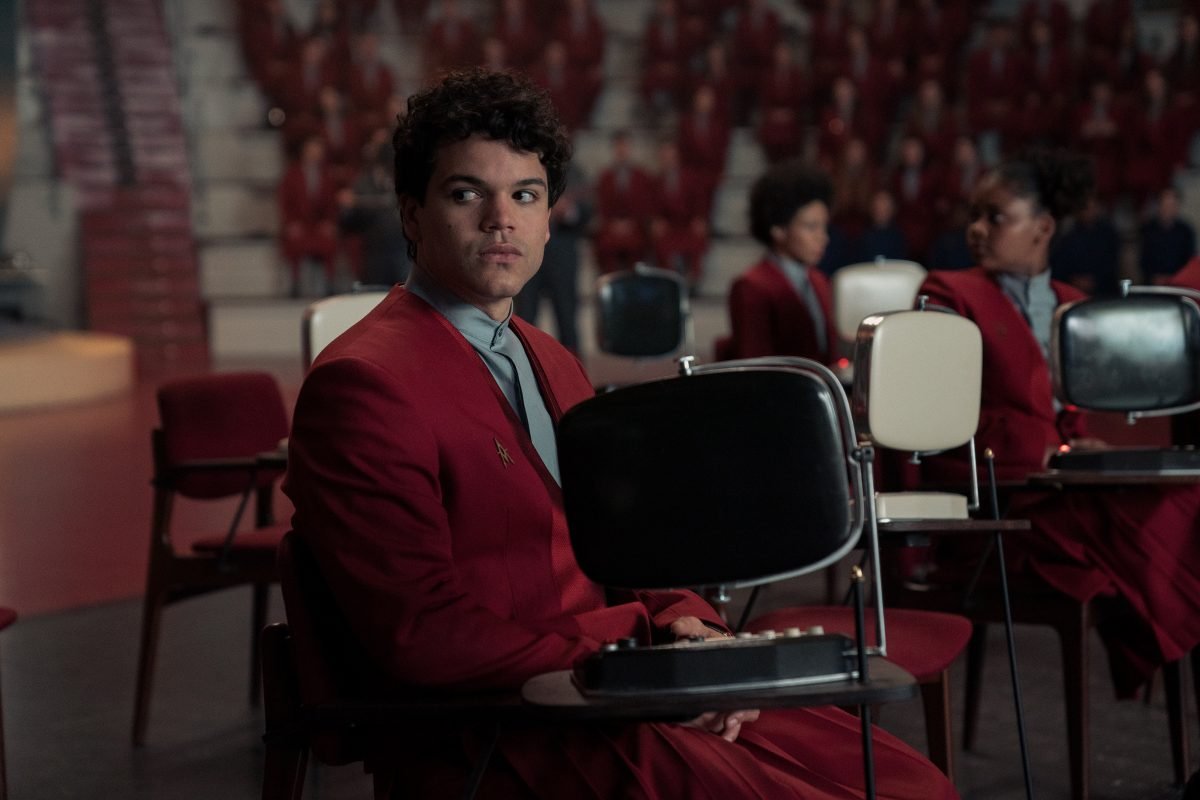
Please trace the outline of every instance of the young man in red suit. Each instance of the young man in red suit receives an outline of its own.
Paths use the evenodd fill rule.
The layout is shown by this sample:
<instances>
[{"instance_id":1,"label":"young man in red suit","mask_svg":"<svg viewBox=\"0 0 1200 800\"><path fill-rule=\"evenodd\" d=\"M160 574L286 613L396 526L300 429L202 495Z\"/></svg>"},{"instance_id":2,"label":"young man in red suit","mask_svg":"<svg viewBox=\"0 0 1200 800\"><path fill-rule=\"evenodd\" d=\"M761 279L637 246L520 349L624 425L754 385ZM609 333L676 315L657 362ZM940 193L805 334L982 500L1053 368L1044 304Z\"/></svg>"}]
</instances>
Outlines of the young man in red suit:
<instances>
[{"instance_id":1,"label":"young man in red suit","mask_svg":"<svg viewBox=\"0 0 1200 800\"><path fill-rule=\"evenodd\" d=\"M729 297L731 336L716 343L718 358L747 358L765 356L799 356L829 364L837 343L832 311L832 297L828 278L816 268L827 248L832 189L828 177L795 159L773 168L756 181L750 196L750 225L753 236L768 249L764 257L733 282Z\"/></svg>"},{"instance_id":2,"label":"young man in red suit","mask_svg":"<svg viewBox=\"0 0 1200 800\"><path fill-rule=\"evenodd\" d=\"M515 75L478 70L452 74L441 84L414 96L396 134L396 183L402 218L415 262L411 279L321 353L310 369L298 399L290 442L287 490L295 504L294 529L308 542L346 619L390 684L444 689L516 688L538 673L567 668L619 636L666 641L686 635L723 636L725 628L705 601L688 591L626 593L614 606L579 570L569 544L557 474L554 425L567 408L593 394L591 385L576 359L549 337L511 314L513 297L540 266L552 207L562 191L571 146L545 95ZM487 797L860 797L862 779L857 720L835 709L707 714L683 724L525 725L505 728L481 787ZM450 725L402 731L380 743L367 760L376 777L376 797L445 797L460 793L484 730ZM947 781L913 751L883 733L875 733L880 796L918 798L955 796Z\"/></svg>"}]
</instances>

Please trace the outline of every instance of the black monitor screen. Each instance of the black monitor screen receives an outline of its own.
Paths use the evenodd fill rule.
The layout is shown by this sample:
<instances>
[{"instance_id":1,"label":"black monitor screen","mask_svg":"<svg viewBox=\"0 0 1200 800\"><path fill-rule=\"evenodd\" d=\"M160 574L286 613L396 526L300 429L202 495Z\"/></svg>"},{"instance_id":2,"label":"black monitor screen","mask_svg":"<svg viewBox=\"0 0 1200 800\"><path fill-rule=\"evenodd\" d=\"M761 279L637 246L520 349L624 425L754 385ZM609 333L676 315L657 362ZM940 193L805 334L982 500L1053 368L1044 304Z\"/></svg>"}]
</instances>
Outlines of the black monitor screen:
<instances>
[{"instance_id":1,"label":"black monitor screen","mask_svg":"<svg viewBox=\"0 0 1200 800\"><path fill-rule=\"evenodd\" d=\"M638 357L659 356L672 353L681 346L683 324L681 304L682 283L667 277L633 274L611 281L602 288L600 308L600 348L605 352L618 355Z\"/></svg>"},{"instance_id":2,"label":"black monitor screen","mask_svg":"<svg viewBox=\"0 0 1200 800\"><path fill-rule=\"evenodd\" d=\"M1173 295L1135 295L1131 297L1084 301L1063 309L1057 317L1057 342L1056 365L1060 400L1091 410L1128 412L1172 409L1200 400L1200 384L1196 369L1200 330L1200 310L1193 301Z\"/></svg>"},{"instance_id":3,"label":"black monitor screen","mask_svg":"<svg viewBox=\"0 0 1200 800\"><path fill-rule=\"evenodd\" d=\"M628 588L734 585L799 571L842 547L858 533L850 508L850 475L832 390L819 379L801 372L757 370L707 373L637 385L590 399L570 410L560 422L558 441L565 510L577 559L585 573L600 584Z\"/></svg>"}]
</instances>

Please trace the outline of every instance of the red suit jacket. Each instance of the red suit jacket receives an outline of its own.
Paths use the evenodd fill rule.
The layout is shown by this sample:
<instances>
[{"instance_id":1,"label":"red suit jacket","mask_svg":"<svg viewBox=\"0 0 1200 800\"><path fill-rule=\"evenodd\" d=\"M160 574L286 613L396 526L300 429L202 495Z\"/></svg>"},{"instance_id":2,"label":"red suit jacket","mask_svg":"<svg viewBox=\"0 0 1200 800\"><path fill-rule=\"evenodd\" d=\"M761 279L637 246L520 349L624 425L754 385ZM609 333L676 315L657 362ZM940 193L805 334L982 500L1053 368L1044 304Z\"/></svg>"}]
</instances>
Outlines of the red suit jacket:
<instances>
[{"instance_id":1,"label":"red suit jacket","mask_svg":"<svg viewBox=\"0 0 1200 800\"><path fill-rule=\"evenodd\" d=\"M978 324L983 338L984 360L980 421L976 439L978 452L994 449L999 478L1019 480L1042 467L1046 449L1058 446L1068 439L1087 435L1081 414L1070 412L1056 413L1053 407L1051 377L1044 357L1024 318L990 275L980 268L958 271L932 271L918 292L928 295L930 303L945 306ZM1052 286L1060 303L1082 298L1084 293L1067 284L1052 280ZM968 475L957 463L954 478Z\"/></svg>"},{"instance_id":2,"label":"red suit jacket","mask_svg":"<svg viewBox=\"0 0 1200 800\"><path fill-rule=\"evenodd\" d=\"M1016 494L1010 506L1010 515L1033 522L1034 535L1013 538L1015 563L1030 568L1057 589L1084 603L1100 595L1110 598L1120 624L1100 625L1118 694L1129 695L1164 662L1179 659L1200 642L1200 539L1195 533L1200 511L1200 488L1191 486L1166 488L1122 488L1114 491ZM979 324L983 340L983 378L980 422L976 438L978 450L994 449L999 479L1020 479L1042 467L1046 449L1086 433L1079 413L1053 411L1050 372L1028 324L990 275L978 267L962 271L931 272L920 290L934 304L946 306ZM936 481L965 477L967 464L945 456L926 459L922 473ZM1052 284L1060 303L1083 297L1077 289L1056 281Z\"/></svg>"},{"instance_id":3,"label":"red suit jacket","mask_svg":"<svg viewBox=\"0 0 1200 800\"><path fill-rule=\"evenodd\" d=\"M733 282L729 297L731 329L728 358L748 358L764 356L797 356L828 363L837 339L832 313L832 296L829 282L825 275L812 266L806 271L825 316L826 348L819 347L815 324L803 300L772 258L765 257Z\"/></svg>"},{"instance_id":4,"label":"red suit jacket","mask_svg":"<svg viewBox=\"0 0 1200 800\"><path fill-rule=\"evenodd\" d=\"M455 688L516 687L537 673L567 668L611 638L635 635L644 638L684 614L719 624L711 608L691 592L638 592L619 605L605 606L603 591L581 574L569 546L559 487L540 460L523 426L477 354L448 321L419 298L398 286L376 309L323 351L310 370L298 398L291 435L286 489L295 504L294 528L311 546L337 601L370 655L399 684ZM854 719L834 709L770 713L748 726L735 746L708 732L667 724L584 726L511 726L496 745L505 766L487 770L484 789L490 797L732 796L734 786L764 796L845 797L844 785L860 786L859 735ZM475 752L479 731L424 728L400 741L382 741L373 759L378 791L399 775L413 797L443 797L462 787L464 755ZM548 336L515 317L511 326L525 345L546 404L554 420L593 391L578 361ZM952 797L953 789L909 749L884 734L877 734L877 762L881 786L888 797Z\"/></svg>"}]
</instances>

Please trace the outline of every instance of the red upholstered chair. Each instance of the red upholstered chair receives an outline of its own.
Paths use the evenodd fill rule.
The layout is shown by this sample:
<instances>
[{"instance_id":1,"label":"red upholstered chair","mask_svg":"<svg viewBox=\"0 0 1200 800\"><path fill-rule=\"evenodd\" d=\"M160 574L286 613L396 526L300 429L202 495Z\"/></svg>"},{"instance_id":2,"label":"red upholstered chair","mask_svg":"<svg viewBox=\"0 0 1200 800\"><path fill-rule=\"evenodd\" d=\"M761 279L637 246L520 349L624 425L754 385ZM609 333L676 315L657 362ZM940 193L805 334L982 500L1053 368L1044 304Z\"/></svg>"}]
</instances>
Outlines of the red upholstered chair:
<instances>
[{"instance_id":1,"label":"red upholstered chair","mask_svg":"<svg viewBox=\"0 0 1200 800\"><path fill-rule=\"evenodd\" d=\"M209 375L166 382L157 390L161 426L152 433L154 464L154 497L150 548L132 736L136 746L144 743L161 615L164 607L177 601L232 586L252 584L253 591L251 703L257 703L259 695L258 668L259 633L265 625L269 585L276 580L275 551L287 526L274 525L272 502L274 487L283 472L282 465L262 460L261 454L276 450L288 433L288 417L278 385L270 374L255 372ZM172 540L172 515L179 498L193 501L238 500L236 509L227 529L194 540L189 552L178 552ZM244 513L253 498L253 530L242 530Z\"/></svg>"},{"instance_id":2,"label":"red upholstered chair","mask_svg":"<svg viewBox=\"0 0 1200 800\"><path fill-rule=\"evenodd\" d=\"M370 667L370 660L350 629L322 575L316 558L304 541L294 533L286 533L278 548L278 569L288 623L275 623L262 630L265 762L262 800L298 800L302 795L309 757L325 765L345 765L362 761L370 755L372 742L403 740L405 730L418 737L439 725L460 723L466 720L493 722L524 714L520 698L515 691L443 694L428 689L384 690L391 682ZM491 756L485 753L474 766L471 784L476 786Z\"/></svg>"},{"instance_id":3,"label":"red upholstered chair","mask_svg":"<svg viewBox=\"0 0 1200 800\"><path fill-rule=\"evenodd\" d=\"M0 712L0 800L7 800L8 795L7 790L7 776L5 756L3 726L2 712ZM10 626L16 620L17 616L16 612L8 608L0 608L0 630L3 630Z\"/></svg>"}]
</instances>

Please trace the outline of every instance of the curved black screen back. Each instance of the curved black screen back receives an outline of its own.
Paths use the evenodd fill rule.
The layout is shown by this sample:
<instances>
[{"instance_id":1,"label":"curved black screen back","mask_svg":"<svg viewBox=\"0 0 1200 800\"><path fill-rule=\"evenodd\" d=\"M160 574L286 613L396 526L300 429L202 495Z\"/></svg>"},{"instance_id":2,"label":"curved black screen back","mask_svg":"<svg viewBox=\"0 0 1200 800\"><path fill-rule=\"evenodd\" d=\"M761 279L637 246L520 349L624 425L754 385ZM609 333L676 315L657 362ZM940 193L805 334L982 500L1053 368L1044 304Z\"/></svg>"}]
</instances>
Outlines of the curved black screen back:
<instances>
[{"instance_id":1,"label":"curved black screen back","mask_svg":"<svg viewBox=\"0 0 1200 800\"><path fill-rule=\"evenodd\" d=\"M1057 319L1056 375L1060 397L1064 402L1095 410L1120 412L1164 410L1200 401L1200 384L1196 369L1200 330L1200 311L1194 302L1177 296L1148 294L1116 299L1097 299L1078 302L1061 310Z\"/></svg>"},{"instance_id":2,"label":"curved black screen back","mask_svg":"<svg viewBox=\"0 0 1200 800\"><path fill-rule=\"evenodd\" d=\"M747 370L708 373L637 385L585 401L568 412L559 424L558 443L563 492L572 543L579 565L590 578L608 587L655 588L751 583L802 571L845 546L860 532L850 513L851 489L847 461L831 389L812 374L785 371Z\"/></svg>"},{"instance_id":3,"label":"curved black screen back","mask_svg":"<svg viewBox=\"0 0 1200 800\"><path fill-rule=\"evenodd\" d=\"M658 356L674 352L681 346L683 323L681 303L682 283L667 277L630 273L610 281L601 290L600 317L599 322L600 348L605 352L617 355L639 357Z\"/></svg>"}]
</instances>

